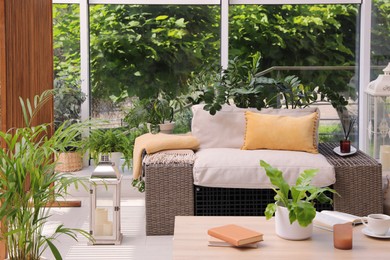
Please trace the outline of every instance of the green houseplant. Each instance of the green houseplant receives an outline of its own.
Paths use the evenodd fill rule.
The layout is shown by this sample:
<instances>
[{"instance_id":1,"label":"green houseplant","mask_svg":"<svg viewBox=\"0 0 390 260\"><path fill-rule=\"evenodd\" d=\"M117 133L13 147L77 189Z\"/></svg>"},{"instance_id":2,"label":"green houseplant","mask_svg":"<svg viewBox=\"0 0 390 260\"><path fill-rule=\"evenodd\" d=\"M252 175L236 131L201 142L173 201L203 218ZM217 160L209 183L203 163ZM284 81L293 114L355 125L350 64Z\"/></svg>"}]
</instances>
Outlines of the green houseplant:
<instances>
[{"instance_id":1,"label":"green houseplant","mask_svg":"<svg viewBox=\"0 0 390 260\"><path fill-rule=\"evenodd\" d=\"M305 170L298 177L295 185L289 185L284 178L282 172L266 163L265 161L261 160L259 165L264 168L267 176L270 180L276 194L274 198L277 203L271 203L267 205L265 212L266 219L270 219L273 215L278 213L281 208L287 209L288 214L287 214L289 225L283 225L283 228L278 229L278 224L276 219L276 233L282 237L295 240L305 239L311 236L312 228L312 222L316 214L316 210L314 206L316 201L323 203L333 203L332 199L328 197L325 193L326 192L336 193L336 191L328 187L317 187L310 184L317 172L316 169ZM294 234L287 234L289 228L296 230L300 228L296 226L308 227L307 231L300 238L298 234L296 238L294 238Z\"/></svg>"},{"instance_id":2,"label":"green houseplant","mask_svg":"<svg viewBox=\"0 0 390 260\"><path fill-rule=\"evenodd\" d=\"M86 95L81 90L77 83L65 83L65 81L61 79L57 79L54 83L54 123L55 129L65 123L65 128L70 125L80 123L81 104L86 100ZM83 164L82 159L82 152L80 148L73 146L69 146L65 147L65 151L58 153L58 162L56 170L59 171L73 172L82 169ZM75 140L81 140L81 135L75 136Z\"/></svg>"},{"instance_id":3,"label":"green houseplant","mask_svg":"<svg viewBox=\"0 0 390 260\"><path fill-rule=\"evenodd\" d=\"M67 194L67 188L71 185L84 185L81 179L68 174L54 171L57 163L53 158L57 151L64 151L67 146L79 147L82 143L75 138L89 125L87 123L73 124L65 127L65 123L60 125L53 131L53 125L49 123L34 125L32 123L38 112L46 102L52 98L53 91L46 91L39 96L35 96L33 104L29 100L21 101L22 110L25 123L24 127L12 129L6 132L0 131L0 141L4 148L0 150L0 199L1 203L0 212L0 218L5 229L1 235L1 239L5 240L9 259L16 260L38 260L46 249L50 247L55 259L62 259L60 253L54 243L58 235L65 234L77 240L76 234L80 233L90 238L89 234L83 230L67 228L62 225L58 226L52 234L43 235L42 231L50 216L50 209L47 205Z\"/></svg>"},{"instance_id":4,"label":"green houseplant","mask_svg":"<svg viewBox=\"0 0 390 260\"><path fill-rule=\"evenodd\" d=\"M173 120L174 113L174 109L171 103L170 97L161 91L156 97L140 100L135 100L132 108L127 111L124 121L128 124L130 128L138 127L141 125L147 125L150 132L155 133L160 132L167 133L171 133L173 129L174 125Z\"/></svg>"},{"instance_id":5,"label":"green houseplant","mask_svg":"<svg viewBox=\"0 0 390 260\"><path fill-rule=\"evenodd\" d=\"M112 128L108 129L93 129L91 132L89 137L86 141L86 146L89 150L95 164L99 162L101 155L109 155L110 159L115 161L116 165L119 165L119 160L122 155L122 153L125 160L124 164L122 166L122 171L125 166L130 166L131 162L133 146L134 141L131 132L127 130L120 128ZM112 158L116 156L116 159Z\"/></svg>"}]
</instances>

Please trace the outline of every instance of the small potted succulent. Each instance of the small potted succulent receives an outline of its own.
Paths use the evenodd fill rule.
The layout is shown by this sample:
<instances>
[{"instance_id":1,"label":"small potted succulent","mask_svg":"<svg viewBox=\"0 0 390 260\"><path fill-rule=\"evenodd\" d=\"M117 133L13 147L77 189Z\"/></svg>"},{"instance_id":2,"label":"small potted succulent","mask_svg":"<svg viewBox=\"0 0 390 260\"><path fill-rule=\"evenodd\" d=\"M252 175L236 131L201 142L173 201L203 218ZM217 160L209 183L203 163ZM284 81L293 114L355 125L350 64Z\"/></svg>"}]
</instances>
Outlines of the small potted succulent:
<instances>
[{"instance_id":1,"label":"small potted succulent","mask_svg":"<svg viewBox=\"0 0 390 260\"><path fill-rule=\"evenodd\" d=\"M283 173L279 170L269 165L265 161L261 160L259 165L263 167L273 186L273 190L276 192L275 199L276 203L271 203L267 205L265 212L266 219L270 219L275 213L275 224L276 234L283 238L291 240L303 240L311 237L313 228L312 222L316 214L316 210L314 206L316 201L323 203L333 203L332 199L328 197L325 193L326 192L336 193L336 191L328 187L317 187L310 184L318 170L312 169L303 171L298 177L295 185L290 186L283 177Z\"/></svg>"}]
</instances>

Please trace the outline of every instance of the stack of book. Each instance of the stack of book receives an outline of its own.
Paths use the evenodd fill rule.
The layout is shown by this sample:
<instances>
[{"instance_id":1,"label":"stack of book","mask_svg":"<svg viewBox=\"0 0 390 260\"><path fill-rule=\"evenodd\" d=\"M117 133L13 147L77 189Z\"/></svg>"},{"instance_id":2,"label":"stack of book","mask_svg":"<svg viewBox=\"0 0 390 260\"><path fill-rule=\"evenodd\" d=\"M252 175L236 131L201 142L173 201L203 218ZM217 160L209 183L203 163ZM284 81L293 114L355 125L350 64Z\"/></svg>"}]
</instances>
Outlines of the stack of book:
<instances>
[{"instance_id":1,"label":"stack of book","mask_svg":"<svg viewBox=\"0 0 390 260\"><path fill-rule=\"evenodd\" d=\"M263 234L249 229L244 227L233 224L228 224L230 225L226 225L212 228L208 230L209 240L209 246L229 246L242 247L257 248L260 241L263 241Z\"/></svg>"}]
</instances>

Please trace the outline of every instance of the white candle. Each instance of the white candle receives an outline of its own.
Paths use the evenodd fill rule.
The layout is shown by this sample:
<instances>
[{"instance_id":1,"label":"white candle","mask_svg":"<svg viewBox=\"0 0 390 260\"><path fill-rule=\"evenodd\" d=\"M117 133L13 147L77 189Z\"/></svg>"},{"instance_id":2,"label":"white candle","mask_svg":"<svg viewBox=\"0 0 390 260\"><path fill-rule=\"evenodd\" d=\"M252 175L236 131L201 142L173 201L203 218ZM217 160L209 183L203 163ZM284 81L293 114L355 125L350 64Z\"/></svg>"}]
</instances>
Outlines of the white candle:
<instances>
[{"instance_id":1,"label":"white candle","mask_svg":"<svg viewBox=\"0 0 390 260\"><path fill-rule=\"evenodd\" d=\"M112 236L113 234L113 223L111 221L107 221L107 222L103 224L103 235L108 236Z\"/></svg>"},{"instance_id":2,"label":"white candle","mask_svg":"<svg viewBox=\"0 0 390 260\"><path fill-rule=\"evenodd\" d=\"M390 145L381 145L380 148L380 161L382 165L382 169L383 171L390 170Z\"/></svg>"},{"instance_id":3,"label":"white candle","mask_svg":"<svg viewBox=\"0 0 390 260\"><path fill-rule=\"evenodd\" d=\"M95 223L98 224L102 224L108 221L108 213L107 209L101 208L96 208L95 213L96 217L95 215Z\"/></svg>"},{"instance_id":4,"label":"white candle","mask_svg":"<svg viewBox=\"0 0 390 260\"><path fill-rule=\"evenodd\" d=\"M104 232L103 228L103 224L95 224L95 228L94 232L95 231L94 235L97 236L101 236L105 233L102 232Z\"/></svg>"}]
</instances>

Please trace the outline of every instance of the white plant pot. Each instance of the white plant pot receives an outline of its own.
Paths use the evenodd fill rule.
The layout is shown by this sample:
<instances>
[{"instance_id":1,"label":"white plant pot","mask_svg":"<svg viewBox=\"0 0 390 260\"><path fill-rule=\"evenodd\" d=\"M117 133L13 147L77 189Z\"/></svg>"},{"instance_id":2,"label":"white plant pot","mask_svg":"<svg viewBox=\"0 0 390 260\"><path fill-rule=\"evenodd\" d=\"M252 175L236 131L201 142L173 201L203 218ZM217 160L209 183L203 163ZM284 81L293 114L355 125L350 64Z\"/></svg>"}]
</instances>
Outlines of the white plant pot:
<instances>
[{"instance_id":1,"label":"white plant pot","mask_svg":"<svg viewBox=\"0 0 390 260\"><path fill-rule=\"evenodd\" d=\"M313 224L308 225L307 227L301 227L297 221L295 221L291 224L290 225L289 217L289 213L287 207L277 206L277 209L275 213L275 230L277 235L282 238L289 240L303 240L307 239L311 237L313 232Z\"/></svg>"},{"instance_id":2,"label":"white plant pot","mask_svg":"<svg viewBox=\"0 0 390 260\"><path fill-rule=\"evenodd\" d=\"M159 123L160 131L161 133L170 134L174 133L173 132L174 126L175 126L175 122L166 122L168 123L160 124Z\"/></svg>"},{"instance_id":3,"label":"white plant pot","mask_svg":"<svg viewBox=\"0 0 390 260\"><path fill-rule=\"evenodd\" d=\"M111 162L113 162L118 168L119 170L121 167L120 162L122 155L122 153L120 152L114 152L110 153L110 158Z\"/></svg>"}]
</instances>

